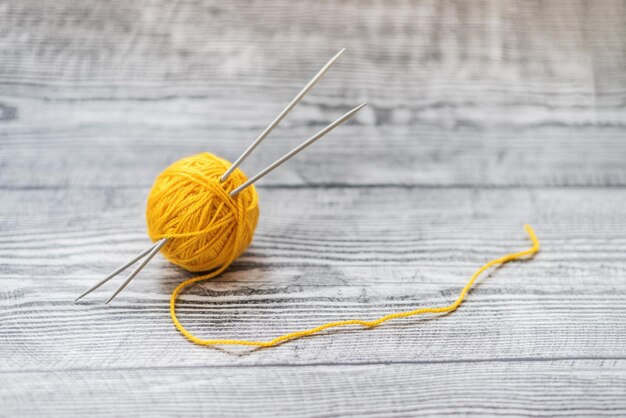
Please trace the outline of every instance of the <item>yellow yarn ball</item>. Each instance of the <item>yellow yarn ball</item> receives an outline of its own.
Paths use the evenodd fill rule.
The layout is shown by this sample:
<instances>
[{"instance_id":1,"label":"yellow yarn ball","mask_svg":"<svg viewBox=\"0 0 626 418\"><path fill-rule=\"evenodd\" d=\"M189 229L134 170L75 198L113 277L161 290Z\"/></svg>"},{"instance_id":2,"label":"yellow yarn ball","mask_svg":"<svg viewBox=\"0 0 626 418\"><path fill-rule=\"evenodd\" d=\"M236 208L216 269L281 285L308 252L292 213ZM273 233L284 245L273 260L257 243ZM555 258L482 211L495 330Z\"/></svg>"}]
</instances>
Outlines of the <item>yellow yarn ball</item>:
<instances>
[{"instance_id":1,"label":"yellow yarn ball","mask_svg":"<svg viewBox=\"0 0 626 418\"><path fill-rule=\"evenodd\" d=\"M233 197L228 194L247 180L243 172L237 168L222 184L219 179L230 166L230 162L208 153L202 153L175 162L159 175L152 188L147 202L146 217L149 237L154 241L168 237L168 241L161 251L165 257L175 264L193 272L210 270L226 267L248 247L252 240L259 216L258 196L253 185Z\"/></svg>"}]
</instances>

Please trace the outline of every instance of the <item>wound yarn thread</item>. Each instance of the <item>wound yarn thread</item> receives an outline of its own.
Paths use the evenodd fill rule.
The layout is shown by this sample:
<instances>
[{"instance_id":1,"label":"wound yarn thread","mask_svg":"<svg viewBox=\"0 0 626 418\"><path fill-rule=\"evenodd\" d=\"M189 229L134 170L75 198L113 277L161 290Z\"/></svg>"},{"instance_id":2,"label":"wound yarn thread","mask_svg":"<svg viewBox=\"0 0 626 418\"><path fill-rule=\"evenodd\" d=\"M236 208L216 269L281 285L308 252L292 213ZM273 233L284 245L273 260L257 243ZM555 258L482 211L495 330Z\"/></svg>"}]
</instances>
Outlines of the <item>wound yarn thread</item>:
<instances>
[{"instance_id":1,"label":"wound yarn thread","mask_svg":"<svg viewBox=\"0 0 626 418\"><path fill-rule=\"evenodd\" d=\"M213 270L222 270L232 263L251 243L259 216L258 197L255 187L251 185L233 198L228 194L247 179L243 172L237 168L226 181L220 183L220 177L232 163L206 152L176 161L158 176L148 197L146 215L148 233L153 242L168 237L168 241L161 251L168 260L181 267L194 272Z\"/></svg>"},{"instance_id":2,"label":"wound yarn thread","mask_svg":"<svg viewBox=\"0 0 626 418\"><path fill-rule=\"evenodd\" d=\"M446 306L421 308L409 311L391 313L374 320L362 320L358 319L329 322L313 328L289 333L266 341L234 339L201 339L189 332L179 321L176 314L176 302L180 294L191 285L218 276L245 250L252 241L259 214L257 193L252 185L233 198L228 194L247 179L239 168L224 182L220 183L219 178L230 166L229 162L212 154L202 153L176 162L159 175L149 196L146 213L149 235L153 241L168 237L168 242L161 252L172 262L190 271L214 271L184 281L175 288L170 299L170 316L176 328L190 341L199 345L235 345L265 347L272 347L287 341L312 335L327 329L355 325L371 328L393 319L410 317L425 314L441 314L453 312L461 305L474 283L483 272L493 266L536 254L541 246L530 224L524 227L533 245L527 250L509 254L487 262L473 274L454 302Z\"/></svg>"}]
</instances>

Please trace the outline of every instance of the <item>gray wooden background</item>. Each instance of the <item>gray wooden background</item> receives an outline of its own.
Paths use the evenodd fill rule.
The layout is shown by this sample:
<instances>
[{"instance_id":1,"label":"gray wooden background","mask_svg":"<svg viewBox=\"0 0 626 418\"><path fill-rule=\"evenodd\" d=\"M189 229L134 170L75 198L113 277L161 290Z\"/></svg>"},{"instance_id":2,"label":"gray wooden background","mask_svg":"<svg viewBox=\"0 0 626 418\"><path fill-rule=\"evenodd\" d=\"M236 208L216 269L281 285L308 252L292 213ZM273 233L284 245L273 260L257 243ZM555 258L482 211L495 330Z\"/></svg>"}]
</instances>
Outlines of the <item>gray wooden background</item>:
<instances>
[{"instance_id":1,"label":"gray wooden background","mask_svg":"<svg viewBox=\"0 0 626 418\"><path fill-rule=\"evenodd\" d=\"M498 1L300 1L88 1L0 0L0 416L138 416L142 415L361 416L469 415L480 416L626 416L626 1ZM512 263L484 278L458 311L444 317L400 320L373 330L346 329L264 350L197 347L178 335L168 316L168 296L176 284L192 275L158 257L109 307L103 304L119 280L75 305L74 297L148 244L144 222L145 200L154 177L173 160L206 150L234 160L328 58L343 46L349 49L336 66L243 167L251 175L362 100L370 103L355 119L259 183L261 219L253 245L222 278L194 287L181 301L180 319L200 337L268 338L330 320L376 317L389 312L450 303L475 269L491 258L530 246L521 225L533 224L542 242L542 252L531 262Z\"/></svg>"}]
</instances>

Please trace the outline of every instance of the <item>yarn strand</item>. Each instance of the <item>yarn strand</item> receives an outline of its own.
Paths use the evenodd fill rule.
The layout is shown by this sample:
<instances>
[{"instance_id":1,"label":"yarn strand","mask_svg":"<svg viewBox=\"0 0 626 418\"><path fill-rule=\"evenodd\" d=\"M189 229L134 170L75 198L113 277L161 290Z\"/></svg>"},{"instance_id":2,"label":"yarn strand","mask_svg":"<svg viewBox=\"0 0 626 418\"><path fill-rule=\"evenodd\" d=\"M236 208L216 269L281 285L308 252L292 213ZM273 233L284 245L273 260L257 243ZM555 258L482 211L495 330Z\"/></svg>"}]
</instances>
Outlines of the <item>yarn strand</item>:
<instances>
[{"instance_id":1,"label":"yarn strand","mask_svg":"<svg viewBox=\"0 0 626 418\"><path fill-rule=\"evenodd\" d=\"M528 256L533 256L539 251L540 245L535 233L530 225L523 225L532 243L532 247L526 250L506 255L488 262L478 269L471 277L454 302L446 306L421 308L409 311L391 313L370 321L356 319L330 322L310 329L288 333L267 341L261 341L234 339L201 339L190 333L179 321L176 315L176 302L179 296L184 289L195 283L213 278L222 273L230 263L226 264L217 270L208 274L196 277L185 281L175 288L170 299L170 315L177 330L193 343L204 346L217 345L234 345L264 347L273 347L288 341L317 334L327 329L355 325L371 328L393 319L410 317L425 314L441 314L453 312L462 304L471 288L480 275L491 267Z\"/></svg>"}]
</instances>

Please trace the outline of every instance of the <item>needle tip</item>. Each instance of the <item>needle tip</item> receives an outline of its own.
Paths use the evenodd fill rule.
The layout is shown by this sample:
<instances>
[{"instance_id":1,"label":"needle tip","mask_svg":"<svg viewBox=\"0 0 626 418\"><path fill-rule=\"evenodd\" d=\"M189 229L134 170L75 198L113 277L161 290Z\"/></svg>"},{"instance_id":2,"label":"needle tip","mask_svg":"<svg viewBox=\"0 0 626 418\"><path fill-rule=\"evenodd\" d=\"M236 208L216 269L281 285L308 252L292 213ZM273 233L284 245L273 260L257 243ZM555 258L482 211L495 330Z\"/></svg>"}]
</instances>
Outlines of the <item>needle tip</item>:
<instances>
[{"instance_id":1,"label":"needle tip","mask_svg":"<svg viewBox=\"0 0 626 418\"><path fill-rule=\"evenodd\" d=\"M331 59L327 65L332 64L346 51L346 48L343 48L337 52L333 58L331 58Z\"/></svg>"},{"instance_id":2,"label":"needle tip","mask_svg":"<svg viewBox=\"0 0 626 418\"><path fill-rule=\"evenodd\" d=\"M107 305L123 290L127 283L125 283L105 302L105 305Z\"/></svg>"},{"instance_id":3,"label":"needle tip","mask_svg":"<svg viewBox=\"0 0 626 418\"><path fill-rule=\"evenodd\" d=\"M105 305L108 305L121 291L125 288L129 281L127 278L127 281L105 302ZM132 277L131 278L132 280Z\"/></svg>"},{"instance_id":4,"label":"needle tip","mask_svg":"<svg viewBox=\"0 0 626 418\"><path fill-rule=\"evenodd\" d=\"M90 293L91 289L87 291L82 294L76 298L75 297L74 302L76 302L84 297L88 294Z\"/></svg>"},{"instance_id":5,"label":"needle tip","mask_svg":"<svg viewBox=\"0 0 626 418\"><path fill-rule=\"evenodd\" d=\"M366 106L367 102L365 102L363 103L349 111L347 114L347 115L351 116L358 112L360 110L365 106Z\"/></svg>"}]
</instances>

